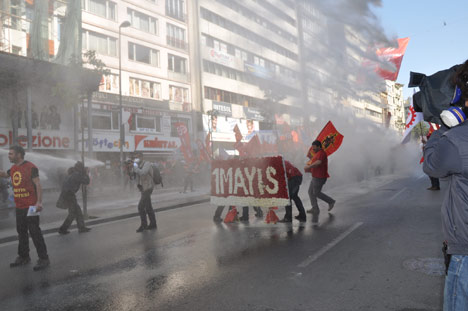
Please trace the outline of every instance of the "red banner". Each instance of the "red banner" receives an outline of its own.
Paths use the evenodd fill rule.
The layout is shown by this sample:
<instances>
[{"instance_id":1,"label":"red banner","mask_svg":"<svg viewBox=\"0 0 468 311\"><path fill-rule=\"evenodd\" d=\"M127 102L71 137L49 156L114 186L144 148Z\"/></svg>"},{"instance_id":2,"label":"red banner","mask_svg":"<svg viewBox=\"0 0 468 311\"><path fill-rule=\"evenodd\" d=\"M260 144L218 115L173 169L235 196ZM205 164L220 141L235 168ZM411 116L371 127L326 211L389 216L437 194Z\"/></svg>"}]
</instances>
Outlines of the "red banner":
<instances>
[{"instance_id":1,"label":"red banner","mask_svg":"<svg viewBox=\"0 0 468 311\"><path fill-rule=\"evenodd\" d=\"M316 140L319 140L322 144L322 148L326 153L328 157L332 154L341 146L344 136L338 132L331 121L329 121L319 134ZM311 158L313 157L312 146L308 152L307 157Z\"/></svg>"},{"instance_id":2,"label":"red banner","mask_svg":"<svg viewBox=\"0 0 468 311\"><path fill-rule=\"evenodd\" d=\"M181 122L175 123L175 125L180 139L181 141L181 151L183 152L185 160L187 163L191 161L193 157L191 147L190 138L188 130L186 124Z\"/></svg>"},{"instance_id":3,"label":"red banner","mask_svg":"<svg viewBox=\"0 0 468 311\"><path fill-rule=\"evenodd\" d=\"M210 160L210 156L207 151L206 147L200 139L197 139L196 141L198 148L200 155L199 153L200 162L206 161L207 162L211 161Z\"/></svg>"},{"instance_id":4,"label":"red banner","mask_svg":"<svg viewBox=\"0 0 468 311\"><path fill-rule=\"evenodd\" d=\"M377 56L385 61L395 64L396 69L394 71L387 70L380 67L376 67L376 72L385 79L395 81L397 79L403 58L405 52L410 39L409 37L406 38L398 39L398 48L382 48L376 51Z\"/></svg>"},{"instance_id":5,"label":"red banner","mask_svg":"<svg viewBox=\"0 0 468 311\"><path fill-rule=\"evenodd\" d=\"M275 157L254 158L242 159L216 160L212 161L211 172L211 203L216 205L235 206L260 206L265 207L284 206L289 204L289 196L286 175L283 158L280 155Z\"/></svg>"}]
</instances>

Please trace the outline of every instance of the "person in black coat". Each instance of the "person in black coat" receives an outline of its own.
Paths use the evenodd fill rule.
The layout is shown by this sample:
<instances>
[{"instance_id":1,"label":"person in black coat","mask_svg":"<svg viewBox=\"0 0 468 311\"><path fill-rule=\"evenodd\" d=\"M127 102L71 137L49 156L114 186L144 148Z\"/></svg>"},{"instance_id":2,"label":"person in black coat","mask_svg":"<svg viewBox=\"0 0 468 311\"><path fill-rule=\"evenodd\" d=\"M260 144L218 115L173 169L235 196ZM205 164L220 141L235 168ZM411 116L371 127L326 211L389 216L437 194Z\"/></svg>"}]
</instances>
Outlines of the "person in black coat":
<instances>
[{"instance_id":1,"label":"person in black coat","mask_svg":"<svg viewBox=\"0 0 468 311\"><path fill-rule=\"evenodd\" d=\"M69 174L65 180L62 186L62 190L60 195L64 205L68 208L68 215L64 222L58 231L61 234L67 234L71 232L68 229L73 221L76 220L78 228L79 233L87 232L91 230L85 226L84 220L81 208L77 202L76 193L80 189L81 185L87 185L90 183L90 179L82 162L77 162L74 167L70 168L68 172Z\"/></svg>"}]
</instances>

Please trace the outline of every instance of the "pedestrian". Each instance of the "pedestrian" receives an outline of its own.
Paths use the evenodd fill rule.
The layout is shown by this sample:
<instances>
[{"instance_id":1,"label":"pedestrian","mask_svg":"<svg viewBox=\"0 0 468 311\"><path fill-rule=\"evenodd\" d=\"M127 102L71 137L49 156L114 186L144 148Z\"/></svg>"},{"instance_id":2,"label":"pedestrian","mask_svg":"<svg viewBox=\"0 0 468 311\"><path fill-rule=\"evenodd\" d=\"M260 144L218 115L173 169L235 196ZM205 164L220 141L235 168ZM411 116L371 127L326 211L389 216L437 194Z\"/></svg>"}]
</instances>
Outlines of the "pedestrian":
<instances>
[{"instance_id":1,"label":"pedestrian","mask_svg":"<svg viewBox=\"0 0 468 311\"><path fill-rule=\"evenodd\" d=\"M76 194L82 185L89 185L90 179L86 170L82 162L78 161L75 166L69 169L68 173L69 173L62 186L60 197L61 197L63 204L68 210L68 215L67 217L59 229L58 233L64 235L71 232L67 230L75 219L78 227L78 232L81 233L89 232L91 229L85 226L82 210L77 201Z\"/></svg>"},{"instance_id":2,"label":"pedestrian","mask_svg":"<svg viewBox=\"0 0 468 311\"><path fill-rule=\"evenodd\" d=\"M11 177L16 207L16 226L18 234L18 256L13 263L9 267L16 267L25 265L30 262L29 249L29 234L32 239L39 257L37 263L33 268L34 271L42 270L50 265L47 249L39 224L39 212L43 211L42 200L42 189L39 176L39 170L33 163L24 160L25 152L21 146L11 146L9 149L8 157L13 166L6 172L0 170L0 177Z\"/></svg>"},{"instance_id":3,"label":"pedestrian","mask_svg":"<svg viewBox=\"0 0 468 311\"><path fill-rule=\"evenodd\" d=\"M312 149L314 153L313 158L308 162L304 168L305 172L310 172L312 175L312 179L309 186L308 192L310 199L312 208L306 212L312 213L313 217L312 222L314 223L318 222L318 216L320 212L318 205L317 198L319 198L329 204L328 212L332 210L334 206L336 201L322 192L323 187L329 177L328 172L328 160L327 155L322 148L322 143L316 139L312 144Z\"/></svg>"},{"instance_id":4,"label":"pedestrian","mask_svg":"<svg viewBox=\"0 0 468 311\"><path fill-rule=\"evenodd\" d=\"M447 246L446 250L448 267L445 283L443 311L451 311L468 310L468 214L467 210L468 202L468 157L468 122L465 121L468 114L468 59L455 73L452 81L456 88L455 96L452 102L453 106L441 113L442 120L451 127L442 125L440 129L434 132L424 148L424 159L423 170L427 175L437 178L445 177L449 180L447 194L442 204L442 220L443 236Z\"/></svg>"},{"instance_id":5,"label":"pedestrian","mask_svg":"<svg viewBox=\"0 0 468 311\"><path fill-rule=\"evenodd\" d=\"M134 167L133 169L137 176L138 182L137 186L141 194L140 200L138 204L138 211L141 219L141 223L140 227L135 231L139 232L143 232L145 230L153 230L157 228L156 219L151 200L151 196L154 187L152 166L151 162L143 160L143 153L138 153L134 161ZM148 226L147 217L149 218L149 224Z\"/></svg>"},{"instance_id":6,"label":"pedestrian","mask_svg":"<svg viewBox=\"0 0 468 311\"><path fill-rule=\"evenodd\" d=\"M184 185L184 189L182 193L186 193L188 188L189 187L190 187L190 191L193 192L193 176L196 171L195 164L195 160L191 160L184 166L185 170Z\"/></svg>"},{"instance_id":7,"label":"pedestrian","mask_svg":"<svg viewBox=\"0 0 468 311\"><path fill-rule=\"evenodd\" d=\"M302 222L306 222L306 213L304 207L300 198L298 195L302 181L303 177L301 172L293 165L289 161L285 161L286 174L288 181L288 188L289 192L290 202L285 208L286 212L284 218L279 222L287 223L292 221L292 201L294 201L299 214L294 218Z\"/></svg>"}]
</instances>

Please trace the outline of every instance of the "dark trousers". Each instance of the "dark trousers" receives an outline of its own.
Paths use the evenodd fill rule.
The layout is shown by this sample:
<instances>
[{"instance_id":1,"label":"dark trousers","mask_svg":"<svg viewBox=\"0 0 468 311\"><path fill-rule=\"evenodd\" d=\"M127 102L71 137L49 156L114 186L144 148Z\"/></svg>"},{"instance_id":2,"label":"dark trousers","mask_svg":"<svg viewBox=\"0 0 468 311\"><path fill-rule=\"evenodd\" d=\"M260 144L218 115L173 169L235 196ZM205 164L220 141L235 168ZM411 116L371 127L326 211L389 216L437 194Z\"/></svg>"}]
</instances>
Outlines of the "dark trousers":
<instances>
[{"instance_id":1,"label":"dark trousers","mask_svg":"<svg viewBox=\"0 0 468 311\"><path fill-rule=\"evenodd\" d=\"M317 198L318 198L324 201L329 204L333 203L336 201L322 192L322 189L327 180L327 178L317 178L313 177L310 183L308 191L312 207L312 213L315 214L319 214L320 212L318 205Z\"/></svg>"},{"instance_id":2,"label":"dark trousers","mask_svg":"<svg viewBox=\"0 0 468 311\"><path fill-rule=\"evenodd\" d=\"M302 176L295 176L288 180L288 184L290 200L290 204L285 207L286 213L284 217L284 218L289 220L292 219L292 202L293 200L299 213L298 217L304 217L305 219L306 215L305 210L302 202L299 196L298 195L301 183L302 183Z\"/></svg>"},{"instance_id":3,"label":"dark trousers","mask_svg":"<svg viewBox=\"0 0 468 311\"><path fill-rule=\"evenodd\" d=\"M156 219L154 211L152 206L151 199L151 195L153 191L153 189L149 189L141 192L141 197L138 206L138 210L141 220L141 225L142 227L146 227L148 226L147 217L148 216L150 222L149 225L151 226L155 226L156 224Z\"/></svg>"},{"instance_id":4,"label":"dark trousers","mask_svg":"<svg viewBox=\"0 0 468 311\"><path fill-rule=\"evenodd\" d=\"M16 208L16 224L18 235L19 242L18 249L18 256L25 258L29 257L29 235L31 236L39 258L44 259L48 259L47 248L43 237L42 232L39 226L39 216L27 216L28 208L22 209Z\"/></svg>"},{"instance_id":5,"label":"dark trousers","mask_svg":"<svg viewBox=\"0 0 468 311\"><path fill-rule=\"evenodd\" d=\"M81 208L77 202L76 195L73 193L66 193L63 198L64 200L64 205L68 207L68 215L67 217L60 228L61 231L67 231L70 226L74 220L76 220L79 231L80 230L85 228L85 225L83 216Z\"/></svg>"},{"instance_id":6,"label":"dark trousers","mask_svg":"<svg viewBox=\"0 0 468 311\"><path fill-rule=\"evenodd\" d=\"M218 206L216 210L215 211L214 218L221 218L221 216L225 206Z\"/></svg>"},{"instance_id":7,"label":"dark trousers","mask_svg":"<svg viewBox=\"0 0 468 311\"><path fill-rule=\"evenodd\" d=\"M430 177L431 182L431 186L434 188L440 188L440 183L438 178Z\"/></svg>"},{"instance_id":8,"label":"dark trousers","mask_svg":"<svg viewBox=\"0 0 468 311\"><path fill-rule=\"evenodd\" d=\"M187 192L186 191L190 185L190 190L193 191L193 184L192 173L188 173L185 177L184 182L184 188L183 192Z\"/></svg>"}]
</instances>

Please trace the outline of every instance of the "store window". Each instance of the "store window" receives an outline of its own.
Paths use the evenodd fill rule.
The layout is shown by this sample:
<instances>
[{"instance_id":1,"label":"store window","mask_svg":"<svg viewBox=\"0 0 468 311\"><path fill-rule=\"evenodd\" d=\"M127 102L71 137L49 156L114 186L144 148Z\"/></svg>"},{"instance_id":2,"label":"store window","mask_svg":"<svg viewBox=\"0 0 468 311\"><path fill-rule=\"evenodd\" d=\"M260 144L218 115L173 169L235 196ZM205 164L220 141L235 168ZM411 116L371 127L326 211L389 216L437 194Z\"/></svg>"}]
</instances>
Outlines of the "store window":
<instances>
[{"instance_id":1,"label":"store window","mask_svg":"<svg viewBox=\"0 0 468 311\"><path fill-rule=\"evenodd\" d=\"M142 97L155 99L160 100L161 98L161 84L157 82L153 82L134 78L129 78L129 96L138 96Z\"/></svg>"}]
</instances>

